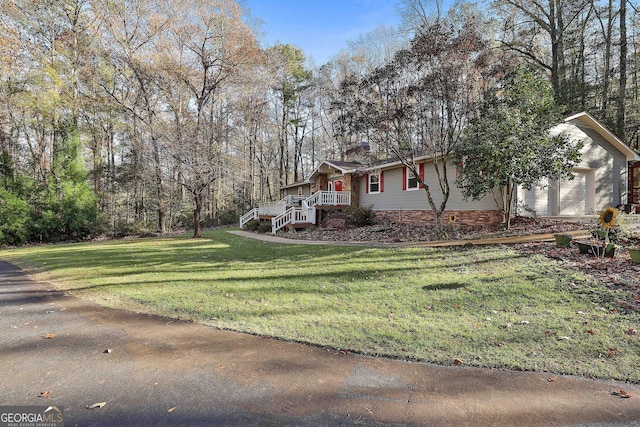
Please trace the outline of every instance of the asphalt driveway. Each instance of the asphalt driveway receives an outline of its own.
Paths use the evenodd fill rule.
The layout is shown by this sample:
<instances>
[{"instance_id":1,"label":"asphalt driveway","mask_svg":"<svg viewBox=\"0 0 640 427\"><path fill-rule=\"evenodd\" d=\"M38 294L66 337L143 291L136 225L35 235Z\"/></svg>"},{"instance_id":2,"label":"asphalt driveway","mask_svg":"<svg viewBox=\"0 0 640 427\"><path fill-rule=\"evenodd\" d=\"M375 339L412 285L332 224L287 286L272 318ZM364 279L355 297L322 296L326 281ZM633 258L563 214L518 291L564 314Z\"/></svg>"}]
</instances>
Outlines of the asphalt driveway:
<instances>
[{"instance_id":1,"label":"asphalt driveway","mask_svg":"<svg viewBox=\"0 0 640 427\"><path fill-rule=\"evenodd\" d=\"M640 426L640 386L539 373L486 370L461 366L447 367L359 356L322 348L219 330L201 325L107 308L57 292L49 284L35 281L11 264L0 262L0 405L57 405L65 408L65 426L227 426L314 425L537 426ZM622 389L633 397L623 398L613 393ZM94 403L106 403L102 408L88 409Z\"/></svg>"}]
</instances>

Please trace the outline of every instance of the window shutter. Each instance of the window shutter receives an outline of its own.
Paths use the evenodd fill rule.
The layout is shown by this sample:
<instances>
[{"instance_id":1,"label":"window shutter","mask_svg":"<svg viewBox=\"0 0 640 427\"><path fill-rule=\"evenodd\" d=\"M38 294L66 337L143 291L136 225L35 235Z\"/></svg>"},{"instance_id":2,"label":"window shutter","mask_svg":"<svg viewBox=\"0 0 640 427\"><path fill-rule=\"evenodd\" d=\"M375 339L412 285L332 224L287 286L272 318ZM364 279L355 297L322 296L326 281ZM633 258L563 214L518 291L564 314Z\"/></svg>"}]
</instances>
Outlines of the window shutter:
<instances>
[{"instance_id":1,"label":"window shutter","mask_svg":"<svg viewBox=\"0 0 640 427\"><path fill-rule=\"evenodd\" d=\"M422 162L419 166L419 173L420 179L423 183L424 182L425 170L425 164L423 163ZM420 185L420 187L424 188L424 186Z\"/></svg>"},{"instance_id":2,"label":"window shutter","mask_svg":"<svg viewBox=\"0 0 640 427\"><path fill-rule=\"evenodd\" d=\"M379 190L380 192L384 192L384 171L381 171L379 177Z\"/></svg>"},{"instance_id":3,"label":"window shutter","mask_svg":"<svg viewBox=\"0 0 640 427\"><path fill-rule=\"evenodd\" d=\"M365 176L366 189L365 191L367 195L369 192L369 175L367 174Z\"/></svg>"},{"instance_id":4,"label":"window shutter","mask_svg":"<svg viewBox=\"0 0 640 427\"><path fill-rule=\"evenodd\" d=\"M407 168L405 167L403 167L402 174L402 189L403 191L406 190L407 184Z\"/></svg>"}]
</instances>

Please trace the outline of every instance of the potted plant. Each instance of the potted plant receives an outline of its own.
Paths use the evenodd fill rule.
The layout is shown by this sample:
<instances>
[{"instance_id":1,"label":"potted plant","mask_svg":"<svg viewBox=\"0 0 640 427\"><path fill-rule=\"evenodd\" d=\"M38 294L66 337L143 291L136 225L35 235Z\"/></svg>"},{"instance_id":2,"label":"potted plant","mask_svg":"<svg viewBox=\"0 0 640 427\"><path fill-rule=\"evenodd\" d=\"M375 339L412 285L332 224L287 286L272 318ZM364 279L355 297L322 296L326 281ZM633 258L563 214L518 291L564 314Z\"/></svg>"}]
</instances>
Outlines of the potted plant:
<instances>
[{"instance_id":1,"label":"potted plant","mask_svg":"<svg viewBox=\"0 0 640 427\"><path fill-rule=\"evenodd\" d=\"M560 247L570 247L572 244L573 240L573 236L569 234L554 234L555 242L556 240L556 245Z\"/></svg>"},{"instance_id":2,"label":"potted plant","mask_svg":"<svg viewBox=\"0 0 640 427\"><path fill-rule=\"evenodd\" d=\"M640 263L640 247L636 247L634 248L627 248L631 258L631 261L634 263Z\"/></svg>"},{"instance_id":3,"label":"potted plant","mask_svg":"<svg viewBox=\"0 0 640 427\"><path fill-rule=\"evenodd\" d=\"M618 247L612 243L591 242L583 241L576 241L575 244L579 249L580 253L585 254L590 254L599 257L613 258L616 255Z\"/></svg>"},{"instance_id":4,"label":"potted plant","mask_svg":"<svg viewBox=\"0 0 640 427\"><path fill-rule=\"evenodd\" d=\"M581 253L590 254L599 257L606 257L611 258L615 257L618 247L610 241L618 236L616 228L619 213L616 208L610 207L601 212L598 219L598 228L593 232L594 240L590 242L584 241L575 242Z\"/></svg>"}]
</instances>

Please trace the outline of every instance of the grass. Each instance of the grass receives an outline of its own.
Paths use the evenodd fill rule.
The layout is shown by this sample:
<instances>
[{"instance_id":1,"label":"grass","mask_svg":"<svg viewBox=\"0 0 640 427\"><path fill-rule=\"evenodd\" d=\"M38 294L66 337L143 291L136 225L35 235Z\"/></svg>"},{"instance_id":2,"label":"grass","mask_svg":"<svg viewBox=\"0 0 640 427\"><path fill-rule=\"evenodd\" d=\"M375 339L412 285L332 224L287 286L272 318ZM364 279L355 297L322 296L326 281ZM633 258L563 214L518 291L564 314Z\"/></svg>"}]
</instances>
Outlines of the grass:
<instances>
[{"instance_id":1,"label":"grass","mask_svg":"<svg viewBox=\"0 0 640 427\"><path fill-rule=\"evenodd\" d=\"M364 353L452 365L456 359L467 365L548 372L640 382L640 336L632 331L640 330L639 313L622 313L616 304L621 294L543 257L525 257L503 247L453 249L407 248L394 249L291 245L267 243L245 238L214 230L195 240L187 236L44 246L2 250L0 257L28 268L31 272L76 296L91 299L105 305L195 321L213 326Z\"/></svg>"}]
</instances>

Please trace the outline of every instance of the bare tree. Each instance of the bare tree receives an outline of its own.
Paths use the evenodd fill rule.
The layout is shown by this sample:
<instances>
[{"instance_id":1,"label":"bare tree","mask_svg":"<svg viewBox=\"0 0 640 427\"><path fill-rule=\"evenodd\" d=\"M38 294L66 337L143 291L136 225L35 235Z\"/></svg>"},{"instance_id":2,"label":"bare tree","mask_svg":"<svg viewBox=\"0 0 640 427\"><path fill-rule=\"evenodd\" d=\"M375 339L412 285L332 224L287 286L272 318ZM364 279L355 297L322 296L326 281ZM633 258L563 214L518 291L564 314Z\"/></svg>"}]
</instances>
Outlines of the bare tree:
<instances>
[{"instance_id":1,"label":"bare tree","mask_svg":"<svg viewBox=\"0 0 640 427\"><path fill-rule=\"evenodd\" d=\"M161 71L157 65L157 52L153 46L154 39L158 38L169 23L170 17L159 14L157 7L153 0L145 0L136 2L112 2L96 3L96 12L101 15L106 32L103 36L101 49L108 65L104 68L100 83L103 89L116 104L127 112L132 128L131 137L141 138L142 145L132 144L133 158L137 159L146 153L141 151L148 147L151 158L156 197L157 230L166 233L165 183L163 150L163 124L161 120L161 112L164 107L162 97L156 82ZM140 170L136 168L133 174L134 180L140 178ZM142 215L142 209L137 209L138 215ZM141 162L134 162L134 165L142 166Z\"/></svg>"},{"instance_id":2,"label":"bare tree","mask_svg":"<svg viewBox=\"0 0 640 427\"><path fill-rule=\"evenodd\" d=\"M222 100L225 86L243 79L243 74L252 70L260 58L257 43L251 32L242 20L242 9L232 0L217 0L202 4L180 3L166 1L163 11L175 17L167 31L168 37L156 45L163 54L160 59L165 78L160 84L170 106L174 127L174 141L170 141L170 149L174 157L182 166L183 173L179 176L179 182L191 195L193 202L194 237L200 237L201 214L205 197L212 182L219 177L224 150L224 142L228 139L227 122L225 118L227 105Z\"/></svg>"},{"instance_id":3,"label":"bare tree","mask_svg":"<svg viewBox=\"0 0 640 427\"><path fill-rule=\"evenodd\" d=\"M425 195L434 215L436 230L441 231L441 217L446 207L450 192L450 185L447 170L450 166L451 156L461 141L462 132L471 114L480 89L476 83L481 80L479 72L485 65L485 45L480 32L480 25L476 15L467 15L462 23L443 19L423 29L413 40L409 48L398 52L392 62L385 66L377 69L359 83L357 95L346 100L347 117L356 118L350 127L352 132L365 133L380 147L388 150L401 161L425 191ZM431 158L438 178L436 183L424 182L415 158L426 155ZM440 203L436 203L434 195L437 190L442 196ZM354 87L352 82L343 88Z\"/></svg>"},{"instance_id":4,"label":"bare tree","mask_svg":"<svg viewBox=\"0 0 640 427\"><path fill-rule=\"evenodd\" d=\"M561 92L562 85L565 81L566 66L565 61L565 42L568 30L577 23L578 18L585 8L591 7L593 0L574 0L567 2L560 0L494 0L493 5L500 15L504 23L501 42L503 47L518 53L528 60L539 65L550 73L551 82L557 102L563 103Z\"/></svg>"}]
</instances>

